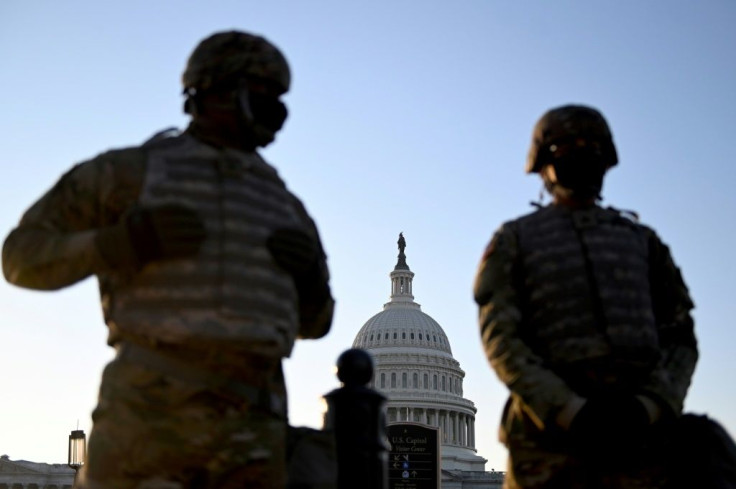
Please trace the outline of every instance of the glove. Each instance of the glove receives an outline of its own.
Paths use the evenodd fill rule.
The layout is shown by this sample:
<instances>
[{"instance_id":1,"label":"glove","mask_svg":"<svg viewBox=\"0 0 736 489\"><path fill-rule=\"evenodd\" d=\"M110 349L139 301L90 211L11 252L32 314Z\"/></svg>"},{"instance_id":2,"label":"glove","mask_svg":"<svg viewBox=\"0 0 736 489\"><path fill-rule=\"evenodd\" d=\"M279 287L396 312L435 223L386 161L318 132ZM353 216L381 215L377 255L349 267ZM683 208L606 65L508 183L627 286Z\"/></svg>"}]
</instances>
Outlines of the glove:
<instances>
[{"instance_id":1,"label":"glove","mask_svg":"<svg viewBox=\"0 0 736 489\"><path fill-rule=\"evenodd\" d=\"M635 396L601 396L588 399L571 423L569 434L572 448L589 457L611 457L640 441L650 423L649 416L645 407Z\"/></svg>"},{"instance_id":2,"label":"glove","mask_svg":"<svg viewBox=\"0 0 736 489\"><path fill-rule=\"evenodd\" d=\"M160 206L135 208L117 225L99 229L96 238L96 244L106 262L114 268L134 267L139 268L150 262L154 261L189 257L197 254L206 236L206 232L202 220L194 210L178 204L165 204Z\"/></svg>"}]
</instances>

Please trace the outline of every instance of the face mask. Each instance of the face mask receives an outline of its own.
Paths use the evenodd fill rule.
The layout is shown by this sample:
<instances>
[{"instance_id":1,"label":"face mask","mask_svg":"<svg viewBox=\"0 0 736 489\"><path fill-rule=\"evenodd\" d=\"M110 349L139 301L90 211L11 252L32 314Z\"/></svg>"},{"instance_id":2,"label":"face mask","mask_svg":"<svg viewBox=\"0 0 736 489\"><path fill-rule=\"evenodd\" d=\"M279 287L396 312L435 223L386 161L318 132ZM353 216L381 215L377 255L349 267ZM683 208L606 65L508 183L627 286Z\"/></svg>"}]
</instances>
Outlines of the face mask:
<instances>
[{"instance_id":1,"label":"face mask","mask_svg":"<svg viewBox=\"0 0 736 489\"><path fill-rule=\"evenodd\" d=\"M554 191L562 191L569 197L581 199L598 198L602 188L604 175L607 169L606 165L602 162L599 153L593 150L580 149L571 152L552 161L556 176L556 182L551 182L553 187L563 187Z\"/></svg>"},{"instance_id":2,"label":"face mask","mask_svg":"<svg viewBox=\"0 0 736 489\"><path fill-rule=\"evenodd\" d=\"M286 106L276 97L267 94L253 93L242 87L238 95L243 134L254 147L262 147L267 145L275 139L275 135L282 127L288 113Z\"/></svg>"},{"instance_id":3,"label":"face mask","mask_svg":"<svg viewBox=\"0 0 736 489\"><path fill-rule=\"evenodd\" d=\"M251 111L255 122L261 125L275 133L282 128L287 116L287 107L277 98L261 94L257 94L251 93L249 99Z\"/></svg>"}]
</instances>

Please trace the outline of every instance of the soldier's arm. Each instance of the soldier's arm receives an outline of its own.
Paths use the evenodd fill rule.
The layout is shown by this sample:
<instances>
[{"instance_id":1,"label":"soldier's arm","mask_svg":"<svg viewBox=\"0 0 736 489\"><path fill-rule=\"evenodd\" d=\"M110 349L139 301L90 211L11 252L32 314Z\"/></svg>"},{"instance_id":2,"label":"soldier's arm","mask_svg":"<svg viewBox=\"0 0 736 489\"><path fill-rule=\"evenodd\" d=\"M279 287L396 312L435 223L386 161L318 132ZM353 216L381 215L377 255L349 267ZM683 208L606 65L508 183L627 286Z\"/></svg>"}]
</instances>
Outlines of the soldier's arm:
<instances>
[{"instance_id":1,"label":"soldier's arm","mask_svg":"<svg viewBox=\"0 0 736 489\"><path fill-rule=\"evenodd\" d=\"M668 248L652 230L650 238L650 277L655 318L659 331L661 358L645 386L646 394L652 397L672 414L677 415L682 411L684 400L694 372L698 357L698 350L691 311L694 305L679 269L675 263Z\"/></svg>"},{"instance_id":2,"label":"soldier's arm","mask_svg":"<svg viewBox=\"0 0 736 489\"><path fill-rule=\"evenodd\" d=\"M522 313L520 301L520 282L517 278L519 257L516 236L511 225L506 223L494 236L484 254L475 278L474 295L479 308L479 322L481 338L487 358L498 377L514 395L519 396L530 409L529 414L541 430L560 422L558 417L566 411L572 417L584 401L573 392L561 378L545 367L540 357L525 343L522 333Z\"/></svg>"},{"instance_id":3,"label":"soldier's arm","mask_svg":"<svg viewBox=\"0 0 736 489\"><path fill-rule=\"evenodd\" d=\"M300 303L299 307L300 319L300 327L298 337L301 339L315 339L323 337L329 332L333 317L335 302L331 294L329 283L329 275L324 254L322 254L317 268L313 278L314 284L309 294L300 293Z\"/></svg>"},{"instance_id":4,"label":"soldier's arm","mask_svg":"<svg viewBox=\"0 0 736 489\"><path fill-rule=\"evenodd\" d=\"M329 332L333 317L335 302L331 294L329 283L330 276L326 257L316 225L300 201L295 198L295 204L317 246L317 258L316 262L303 279L301 284L297 284L299 299L300 328L297 336L301 339L315 339L323 337Z\"/></svg>"},{"instance_id":5,"label":"soldier's arm","mask_svg":"<svg viewBox=\"0 0 736 489\"><path fill-rule=\"evenodd\" d=\"M70 285L109 267L102 257L95 243L97 231L100 227L114 223L120 217L115 208L124 208L125 192L120 192L120 179L116 180L115 157L102 155L96 159L77 165L68 172L23 215L18 226L9 234L4 243L2 252L3 272L9 282L24 287L43 290L54 290ZM131 168L131 173L126 179L139 180L140 168Z\"/></svg>"}]
</instances>

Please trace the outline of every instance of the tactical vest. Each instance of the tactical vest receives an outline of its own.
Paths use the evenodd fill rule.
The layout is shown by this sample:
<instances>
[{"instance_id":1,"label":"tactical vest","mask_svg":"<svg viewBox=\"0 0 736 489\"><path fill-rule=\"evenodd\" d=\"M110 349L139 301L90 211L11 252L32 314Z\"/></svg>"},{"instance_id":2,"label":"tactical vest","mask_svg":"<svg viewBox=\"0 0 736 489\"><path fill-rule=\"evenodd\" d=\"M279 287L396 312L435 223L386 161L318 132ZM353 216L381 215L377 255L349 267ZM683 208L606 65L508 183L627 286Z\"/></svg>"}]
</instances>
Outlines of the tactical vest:
<instances>
[{"instance_id":1,"label":"tactical vest","mask_svg":"<svg viewBox=\"0 0 736 489\"><path fill-rule=\"evenodd\" d=\"M658 338L650 291L647 236L643 227L622 216L617 211L597 207L576 211L551 205L516 221L520 253L520 286L524 314L523 333L534 350L553 368L561 372L602 365L612 373L648 370L658 359Z\"/></svg>"},{"instance_id":2,"label":"tactical vest","mask_svg":"<svg viewBox=\"0 0 736 489\"><path fill-rule=\"evenodd\" d=\"M111 334L154 344L177 345L193 350L228 352L248 352L278 358L290 355L298 329L297 295L291 276L276 265L265 245L267 237L277 228L298 228L310 233L311 229L296 205L296 197L289 193L276 171L257 154L228 150L217 150L185 134L175 138L152 144L148 152L145 177L139 200L142 207L175 202L196 210L204 222L207 235L197 258L163 261L149 263L138 273L113 277L105 310Z\"/></svg>"}]
</instances>

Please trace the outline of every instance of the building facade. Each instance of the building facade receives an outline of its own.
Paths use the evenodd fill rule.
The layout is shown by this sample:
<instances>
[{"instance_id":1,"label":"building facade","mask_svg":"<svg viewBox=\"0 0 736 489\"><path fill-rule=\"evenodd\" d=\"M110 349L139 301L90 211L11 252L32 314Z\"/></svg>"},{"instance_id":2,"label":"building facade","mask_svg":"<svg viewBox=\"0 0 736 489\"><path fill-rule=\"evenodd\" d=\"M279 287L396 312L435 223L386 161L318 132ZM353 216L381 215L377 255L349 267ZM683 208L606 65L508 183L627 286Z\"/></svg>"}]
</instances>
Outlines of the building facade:
<instances>
[{"instance_id":1,"label":"building facade","mask_svg":"<svg viewBox=\"0 0 736 489\"><path fill-rule=\"evenodd\" d=\"M441 450L442 489L466 488L500 488L503 480L503 472L485 472L486 459L478 455L475 445L475 417L477 410L473 402L463 397L463 384L465 373L453 356L449 340L442 327L431 317L423 312L413 296L413 274L406 262L404 237L400 233L398 262L390 274L391 287L390 300L383 306L383 310L369 319L356 336L352 347L367 350L375 361L375 373L371 386L388 397L387 412L388 423L411 422L439 428Z\"/></svg>"},{"instance_id":2,"label":"building facade","mask_svg":"<svg viewBox=\"0 0 736 489\"><path fill-rule=\"evenodd\" d=\"M1 455L0 460L0 489L71 489L74 481L75 471L65 464L56 464L38 463L21 460L10 460L9 455Z\"/></svg>"}]
</instances>

